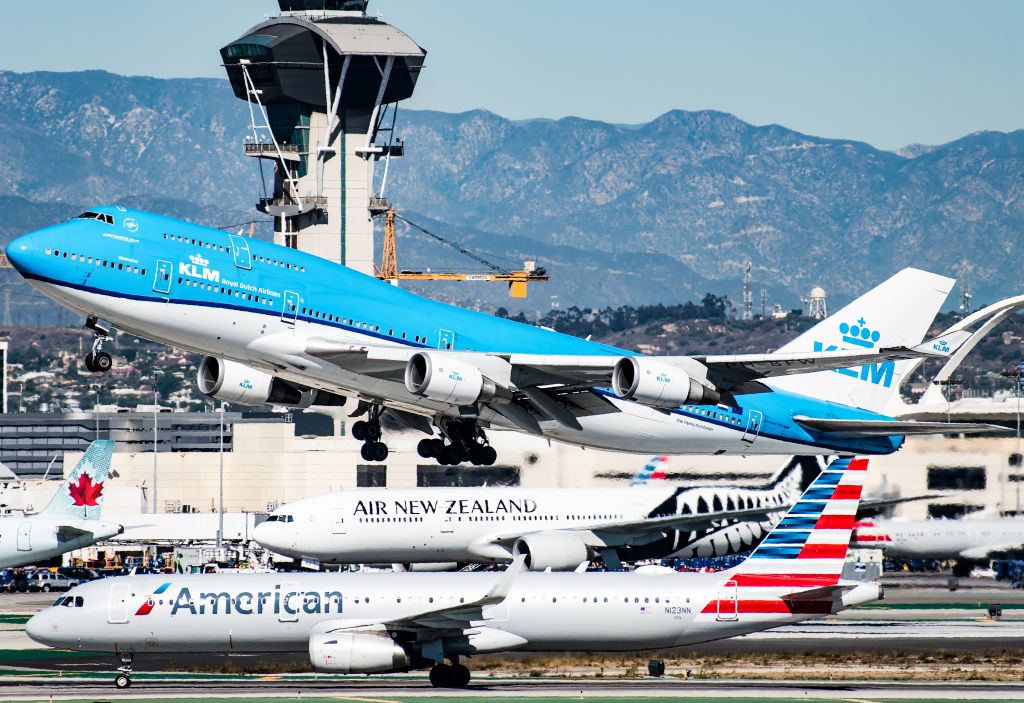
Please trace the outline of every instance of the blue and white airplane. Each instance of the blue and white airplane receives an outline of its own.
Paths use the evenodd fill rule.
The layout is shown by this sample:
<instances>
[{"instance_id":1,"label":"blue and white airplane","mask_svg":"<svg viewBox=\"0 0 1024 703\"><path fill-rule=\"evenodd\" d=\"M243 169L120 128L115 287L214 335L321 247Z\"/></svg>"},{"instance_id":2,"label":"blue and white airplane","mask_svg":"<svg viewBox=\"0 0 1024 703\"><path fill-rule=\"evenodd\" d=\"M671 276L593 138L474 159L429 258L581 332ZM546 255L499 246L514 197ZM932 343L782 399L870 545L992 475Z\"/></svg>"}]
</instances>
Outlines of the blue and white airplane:
<instances>
[{"instance_id":1,"label":"blue and white airplane","mask_svg":"<svg viewBox=\"0 0 1024 703\"><path fill-rule=\"evenodd\" d=\"M407 426L443 437L420 441L419 453L446 463L492 464L496 457L483 432L490 426L512 428L578 445L647 454L884 454L897 450L906 434L981 430L988 426L900 422L880 413L899 386L903 359L952 354L972 333L961 330L927 342L921 341L955 281L913 268L902 271L773 354L653 357L428 300L340 265L288 248L149 213L109 205L14 240L5 250L13 266L38 290L67 308L82 313L97 337L85 365L96 371L108 370L112 357L102 349L110 334L100 321L135 335L205 354L197 378L201 392L232 404L341 405L349 396L359 400L352 435L364 442L363 457L383 461L389 452L381 437L380 415L387 412Z\"/></svg>"}]
</instances>

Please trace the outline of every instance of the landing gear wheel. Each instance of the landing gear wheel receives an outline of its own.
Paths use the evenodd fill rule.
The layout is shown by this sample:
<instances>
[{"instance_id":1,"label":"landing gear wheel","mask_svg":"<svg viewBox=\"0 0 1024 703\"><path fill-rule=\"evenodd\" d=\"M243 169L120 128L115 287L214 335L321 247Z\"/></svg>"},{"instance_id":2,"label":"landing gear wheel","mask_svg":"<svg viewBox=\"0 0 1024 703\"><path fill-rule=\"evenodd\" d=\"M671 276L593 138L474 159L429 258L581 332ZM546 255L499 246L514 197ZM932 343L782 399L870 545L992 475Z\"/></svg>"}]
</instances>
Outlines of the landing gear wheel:
<instances>
[{"instance_id":1,"label":"landing gear wheel","mask_svg":"<svg viewBox=\"0 0 1024 703\"><path fill-rule=\"evenodd\" d=\"M361 447L360 453L363 460L366 461L374 461L372 451L372 445L369 443L364 443Z\"/></svg>"},{"instance_id":2,"label":"landing gear wheel","mask_svg":"<svg viewBox=\"0 0 1024 703\"><path fill-rule=\"evenodd\" d=\"M131 687L131 680L129 676L123 673L119 674L115 677L115 687L119 689L123 689Z\"/></svg>"},{"instance_id":3,"label":"landing gear wheel","mask_svg":"<svg viewBox=\"0 0 1024 703\"><path fill-rule=\"evenodd\" d=\"M487 466L493 465L497 459L497 452L492 446L483 446L480 451L481 464Z\"/></svg>"},{"instance_id":4,"label":"landing gear wheel","mask_svg":"<svg viewBox=\"0 0 1024 703\"><path fill-rule=\"evenodd\" d=\"M387 459L389 452L387 445L381 442L376 442L370 445L371 449L371 453L374 461L383 461Z\"/></svg>"},{"instance_id":5,"label":"landing gear wheel","mask_svg":"<svg viewBox=\"0 0 1024 703\"><path fill-rule=\"evenodd\" d=\"M365 421L358 421L353 424L351 431L352 437L358 441L363 441L367 439L366 428L368 423Z\"/></svg>"},{"instance_id":6,"label":"landing gear wheel","mask_svg":"<svg viewBox=\"0 0 1024 703\"><path fill-rule=\"evenodd\" d=\"M457 688L465 688L469 684L471 677L471 672L465 665L457 664L451 667L450 677L451 681L451 686Z\"/></svg>"},{"instance_id":7,"label":"landing gear wheel","mask_svg":"<svg viewBox=\"0 0 1024 703\"><path fill-rule=\"evenodd\" d=\"M483 464L482 455L482 449L484 448L479 445L474 444L469 447L466 453L469 461L473 464L478 466Z\"/></svg>"},{"instance_id":8,"label":"landing gear wheel","mask_svg":"<svg viewBox=\"0 0 1024 703\"><path fill-rule=\"evenodd\" d=\"M365 423L365 439L372 441L376 441L380 439L382 433L380 424L378 422L370 421Z\"/></svg>"},{"instance_id":9,"label":"landing gear wheel","mask_svg":"<svg viewBox=\"0 0 1024 703\"><path fill-rule=\"evenodd\" d=\"M463 453L460 447L448 444L450 445L445 445L441 453L437 456L439 463L444 465L455 466L463 462Z\"/></svg>"},{"instance_id":10,"label":"landing gear wheel","mask_svg":"<svg viewBox=\"0 0 1024 703\"><path fill-rule=\"evenodd\" d=\"M433 443L436 440L426 439L418 441L417 450L420 457L425 458L431 458L435 456L434 446Z\"/></svg>"},{"instance_id":11,"label":"landing gear wheel","mask_svg":"<svg viewBox=\"0 0 1024 703\"><path fill-rule=\"evenodd\" d=\"M437 664L430 669L429 676L429 681L433 687L442 688L452 687L453 683L452 667L444 664Z\"/></svg>"},{"instance_id":12,"label":"landing gear wheel","mask_svg":"<svg viewBox=\"0 0 1024 703\"><path fill-rule=\"evenodd\" d=\"M99 352L93 356L92 363L93 368L92 370L96 372L103 373L109 371L112 366L112 359L111 355L105 352Z\"/></svg>"}]
</instances>

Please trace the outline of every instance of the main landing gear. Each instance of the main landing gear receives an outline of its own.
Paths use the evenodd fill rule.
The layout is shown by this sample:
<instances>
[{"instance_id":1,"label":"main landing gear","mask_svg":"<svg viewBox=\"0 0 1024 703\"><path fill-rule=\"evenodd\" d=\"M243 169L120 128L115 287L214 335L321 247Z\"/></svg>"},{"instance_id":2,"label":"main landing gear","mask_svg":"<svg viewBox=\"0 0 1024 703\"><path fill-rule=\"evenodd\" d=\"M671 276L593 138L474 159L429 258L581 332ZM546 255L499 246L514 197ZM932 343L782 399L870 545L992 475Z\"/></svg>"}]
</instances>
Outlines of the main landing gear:
<instances>
[{"instance_id":1,"label":"main landing gear","mask_svg":"<svg viewBox=\"0 0 1024 703\"><path fill-rule=\"evenodd\" d=\"M497 458L497 453L487 442L486 436L475 420L449 420L441 429L448 440L447 444L443 439L422 439L416 448L422 458L435 458L440 464L453 466L468 461L475 465L489 466L494 464Z\"/></svg>"},{"instance_id":2,"label":"main landing gear","mask_svg":"<svg viewBox=\"0 0 1024 703\"><path fill-rule=\"evenodd\" d=\"M106 373L112 366L112 356L103 350L104 343L112 341L110 330L98 324L96 317L88 317L85 326L93 332L95 336L91 350L85 357L84 364L89 371L96 373Z\"/></svg>"},{"instance_id":3,"label":"main landing gear","mask_svg":"<svg viewBox=\"0 0 1024 703\"><path fill-rule=\"evenodd\" d=\"M369 418L366 420L360 420L354 423L351 429L352 435L356 440L362 441L361 456L366 461L385 461L390 453L387 445L380 441L382 433L380 421L380 417L383 411L383 406L373 405L368 408ZM357 410L357 414L362 411Z\"/></svg>"},{"instance_id":4,"label":"main landing gear","mask_svg":"<svg viewBox=\"0 0 1024 703\"><path fill-rule=\"evenodd\" d=\"M119 689L124 689L131 686L131 679L133 654L120 654L121 666L117 668L118 673L115 677L115 687Z\"/></svg>"},{"instance_id":5,"label":"main landing gear","mask_svg":"<svg viewBox=\"0 0 1024 703\"><path fill-rule=\"evenodd\" d=\"M432 686L440 688L465 688L469 684L471 676L470 670L463 665L456 663L451 665L445 664L437 664L430 669L429 676L429 680Z\"/></svg>"}]
</instances>

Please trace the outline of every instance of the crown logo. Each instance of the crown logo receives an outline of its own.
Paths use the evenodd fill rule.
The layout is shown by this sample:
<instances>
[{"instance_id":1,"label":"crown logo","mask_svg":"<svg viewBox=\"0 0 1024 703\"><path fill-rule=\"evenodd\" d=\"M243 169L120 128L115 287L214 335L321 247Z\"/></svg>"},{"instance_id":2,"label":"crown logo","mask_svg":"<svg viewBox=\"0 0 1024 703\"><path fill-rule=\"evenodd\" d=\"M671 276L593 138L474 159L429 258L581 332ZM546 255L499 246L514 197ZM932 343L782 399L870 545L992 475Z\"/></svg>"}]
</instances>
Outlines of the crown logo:
<instances>
[{"instance_id":1,"label":"crown logo","mask_svg":"<svg viewBox=\"0 0 1024 703\"><path fill-rule=\"evenodd\" d=\"M204 267L208 266L209 261L199 254L189 256L190 260L193 264Z\"/></svg>"},{"instance_id":2,"label":"crown logo","mask_svg":"<svg viewBox=\"0 0 1024 703\"><path fill-rule=\"evenodd\" d=\"M874 347L880 339L880 332L872 330L866 326L866 322L862 316L852 325L845 322L839 324L839 331L843 335L842 339L844 343L850 344L869 349Z\"/></svg>"}]
</instances>

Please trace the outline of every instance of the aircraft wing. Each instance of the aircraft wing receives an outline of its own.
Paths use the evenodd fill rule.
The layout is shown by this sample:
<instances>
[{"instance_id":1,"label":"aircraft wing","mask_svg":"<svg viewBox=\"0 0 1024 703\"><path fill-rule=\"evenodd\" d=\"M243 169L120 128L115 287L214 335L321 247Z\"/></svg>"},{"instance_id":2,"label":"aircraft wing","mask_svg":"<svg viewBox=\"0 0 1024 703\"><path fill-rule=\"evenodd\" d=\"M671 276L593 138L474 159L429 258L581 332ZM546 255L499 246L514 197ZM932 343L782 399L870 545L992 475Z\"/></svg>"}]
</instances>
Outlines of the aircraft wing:
<instances>
[{"instance_id":1,"label":"aircraft wing","mask_svg":"<svg viewBox=\"0 0 1024 703\"><path fill-rule=\"evenodd\" d=\"M987 558L994 554L999 554L1022 549L1023 545L1019 543L986 545L975 547L962 551L959 556L964 559L971 560L982 560Z\"/></svg>"},{"instance_id":2,"label":"aircraft wing","mask_svg":"<svg viewBox=\"0 0 1024 703\"><path fill-rule=\"evenodd\" d=\"M337 624L323 631L329 632L376 627L384 627L390 630L449 632L453 630L460 631L470 627L471 623L488 619L483 608L500 604L507 596L515 579L525 568L525 554L515 558L507 569L497 575L498 577L487 593L473 601L424 610L414 614L406 614L393 618L359 619L330 621Z\"/></svg>"},{"instance_id":3,"label":"aircraft wing","mask_svg":"<svg viewBox=\"0 0 1024 703\"><path fill-rule=\"evenodd\" d=\"M600 534L613 534L645 532L668 529L687 531L698 531L708 529L730 520L759 521L767 520L771 516L788 510L792 504L786 503L774 506L764 506L756 508L721 511L692 515L669 515L652 517L633 521L612 523L586 528L590 531Z\"/></svg>"},{"instance_id":4,"label":"aircraft wing","mask_svg":"<svg viewBox=\"0 0 1024 703\"><path fill-rule=\"evenodd\" d=\"M945 358L956 352L973 334L966 331L955 331L938 338L925 341L915 347L892 347L873 350L838 350L814 352L779 352L759 354L696 356L695 360L708 367L708 380L718 386L726 389L744 382L765 378L811 372L842 369L870 363L927 357Z\"/></svg>"},{"instance_id":5,"label":"aircraft wing","mask_svg":"<svg viewBox=\"0 0 1024 703\"><path fill-rule=\"evenodd\" d=\"M784 512L791 507L792 503L785 503L774 506L764 506L757 508L713 512L709 513L659 516L630 521L626 521L589 526L583 526L553 530L559 532L593 535L601 544L593 546L619 546L625 538L642 533L655 533L666 530L699 531L710 529L720 525L723 521L736 520L763 521L778 513ZM510 545L518 539L544 530L526 530L521 532L498 534L486 540L495 544Z\"/></svg>"},{"instance_id":6,"label":"aircraft wing","mask_svg":"<svg viewBox=\"0 0 1024 703\"><path fill-rule=\"evenodd\" d=\"M578 429L577 410L573 402L566 403L565 392L587 392L592 387L609 387L615 365L625 355L559 355L524 353L471 352L374 345L357 345L314 336L301 344L302 349L276 350L284 358L299 352L350 371L396 381L402 380L406 365L414 355L423 352L460 359L477 366L484 375L499 386L519 394L513 403L492 409L504 415L504 409L517 416L507 418L519 426L537 431L535 414ZM725 392L752 381L777 376L846 368L871 363L928 356L944 357L954 352L970 337L970 332L958 331L913 347L894 347L875 350L834 350L815 352L781 352L761 354L697 356L649 357L653 361L681 368L696 380L706 382ZM261 339L261 351L274 352L274 348L263 348L274 341ZM598 412L612 412L610 408L601 406Z\"/></svg>"},{"instance_id":7,"label":"aircraft wing","mask_svg":"<svg viewBox=\"0 0 1024 703\"><path fill-rule=\"evenodd\" d=\"M868 437L906 435L1008 432L1008 428L984 423L966 423L919 421L839 419L827 418L813 418L805 416L794 416L793 421L806 428L818 432L844 437Z\"/></svg>"}]
</instances>

